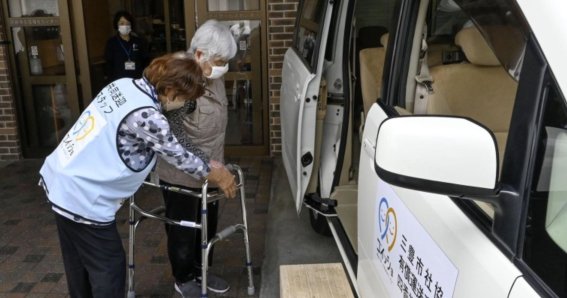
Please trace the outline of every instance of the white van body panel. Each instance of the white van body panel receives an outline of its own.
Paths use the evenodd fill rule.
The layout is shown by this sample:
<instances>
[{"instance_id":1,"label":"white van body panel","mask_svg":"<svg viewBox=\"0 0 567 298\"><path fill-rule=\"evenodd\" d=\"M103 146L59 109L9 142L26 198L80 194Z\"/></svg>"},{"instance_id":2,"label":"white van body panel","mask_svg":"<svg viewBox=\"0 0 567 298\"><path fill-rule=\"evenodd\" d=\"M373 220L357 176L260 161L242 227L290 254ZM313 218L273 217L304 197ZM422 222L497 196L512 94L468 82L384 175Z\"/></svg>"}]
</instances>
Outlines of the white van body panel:
<instances>
[{"instance_id":1,"label":"white van body panel","mask_svg":"<svg viewBox=\"0 0 567 298\"><path fill-rule=\"evenodd\" d=\"M374 200L373 196L376 191L377 181L377 176L374 169L375 143L379 125L388 117L381 108L375 103L370 110L365 125L362 141L362 146L360 156L358 188L358 214L357 218L358 224L358 257L357 280L358 289L361 297L388 297L388 293L385 285L381 282L377 269L383 270L374 264L372 260L376 254L373 244L374 224L373 219L376 215L373 209ZM363 196L371 194L371 197L366 198Z\"/></svg>"},{"instance_id":2,"label":"white van body panel","mask_svg":"<svg viewBox=\"0 0 567 298\"><path fill-rule=\"evenodd\" d=\"M418 242L422 246L416 248L416 254L422 252L426 255L437 251L440 258L449 263L445 266L439 266L432 272L434 281L436 273L439 280L447 279L448 288L454 287L454 293L444 292L444 295L456 297L506 297L515 281L521 274L513 264L447 196L439 195L391 186L381 182L375 171L374 155L370 154L376 138L379 124L387 117L378 105L374 104L365 123L359 173L358 204L358 258L358 284L361 297L403 297L403 293L398 290L398 285L385 278L385 266L378 261L376 238L376 223L381 219L376 206L382 195L391 191L390 200L397 200L396 204L405 206L409 212L405 218L397 218L396 230L423 230L420 234L427 234L427 239L419 242L410 237L406 240L410 243ZM423 263L438 263L433 256L424 258ZM415 225L404 228L404 224L415 219ZM452 267L456 268L456 273L444 270ZM393 255L389 259L396 258L395 266L400 256ZM402 245L399 241L395 246Z\"/></svg>"},{"instance_id":3,"label":"white van body panel","mask_svg":"<svg viewBox=\"0 0 567 298\"><path fill-rule=\"evenodd\" d=\"M510 292L509 298L522 298L539 297L535 290L531 287L523 277L519 277L515 282L511 291Z\"/></svg>"}]
</instances>

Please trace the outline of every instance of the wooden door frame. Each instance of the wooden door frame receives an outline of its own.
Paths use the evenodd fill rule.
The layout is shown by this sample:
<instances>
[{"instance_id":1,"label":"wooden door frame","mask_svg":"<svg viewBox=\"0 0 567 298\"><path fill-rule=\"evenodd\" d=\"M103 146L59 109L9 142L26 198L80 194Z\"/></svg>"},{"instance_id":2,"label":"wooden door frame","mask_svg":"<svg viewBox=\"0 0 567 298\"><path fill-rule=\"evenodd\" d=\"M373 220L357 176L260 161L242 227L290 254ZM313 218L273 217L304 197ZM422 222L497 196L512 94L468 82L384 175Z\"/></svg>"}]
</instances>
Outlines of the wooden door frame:
<instances>
[{"instance_id":1,"label":"wooden door frame","mask_svg":"<svg viewBox=\"0 0 567 298\"><path fill-rule=\"evenodd\" d=\"M18 112L19 130L21 137L20 143L24 157L45 157L52 149L42 149L39 145L39 137L37 133L37 124L35 120L35 108L32 90L21 86L26 85L47 85L64 82L66 89L71 120L77 119L80 114L80 108L78 98L78 91L74 51L72 40L68 0L57 0L59 16L49 17L11 17L9 7L8 0L2 0L2 10L4 21L4 28L8 44L8 49L15 101ZM22 59L24 63L20 66L14 50L14 40L12 28L19 27L47 27L49 26L58 26L61 37L62 46L65 50L64 61L65 75L52 75L41 77L28 75L29 67L28 58ZM25 50L25 56L29 50L25 39L22 45ZM20 77L25 83L20 82ZM23 71L16 67L18 65Z\"/></svg>"}]
</instances>

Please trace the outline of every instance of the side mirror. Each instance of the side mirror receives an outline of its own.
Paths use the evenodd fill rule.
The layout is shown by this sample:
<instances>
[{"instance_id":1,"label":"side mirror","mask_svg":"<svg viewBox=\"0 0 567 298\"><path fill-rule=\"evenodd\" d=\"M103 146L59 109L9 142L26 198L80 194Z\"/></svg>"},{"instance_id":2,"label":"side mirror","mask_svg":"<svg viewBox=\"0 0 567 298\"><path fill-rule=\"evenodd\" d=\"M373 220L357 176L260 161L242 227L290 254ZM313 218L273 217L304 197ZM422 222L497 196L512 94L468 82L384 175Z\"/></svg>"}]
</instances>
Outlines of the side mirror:
<instances>
[{"instance_id":1,"label":"side mirror","mask_svg":"<svg viewBox=\"0 0 567 298\"><path fill-rule=\"evenodd\" d=\"M498 151L494 135L485 127L467 118L434 116L403 116L384 120L379 128L376 146L375 167L379 177L390 184L411 189L441 194L463 196L479 196L495 194L497 189Z\"/></svg>"}]
</instances>

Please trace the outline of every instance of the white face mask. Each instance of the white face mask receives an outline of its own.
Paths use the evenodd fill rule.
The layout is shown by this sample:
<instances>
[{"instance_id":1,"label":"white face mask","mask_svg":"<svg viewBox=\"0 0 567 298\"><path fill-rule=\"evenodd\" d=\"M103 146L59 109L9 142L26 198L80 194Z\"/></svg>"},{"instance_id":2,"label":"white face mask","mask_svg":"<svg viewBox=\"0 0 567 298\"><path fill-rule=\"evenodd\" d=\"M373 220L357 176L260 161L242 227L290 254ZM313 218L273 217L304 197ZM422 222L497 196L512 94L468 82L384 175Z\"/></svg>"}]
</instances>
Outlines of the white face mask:
<instances>
[{"instance_id":1,"label":"white face mask","mask_svg":"<svg viewBox=\"0 0 567 298\"><path fill-rule=\"evenodd\" d=\"M185 102L186 101L177 100L169 101L169 100L164 104L162 105L164 111L170 111L178 109L184 106Z\"/></svg>"},{"instance_id":2,"label":"white face mask","mask_svg":"<svg viewBox=\"0 0 567 298\"><path fill-rule=\"evenodd\" d=\"M211 79L217 79L221 77L227 72L229 68L228 63L223 66L216 66L212 65L212 68L211 73L208 77L207 75L206 78Z\"/></svg>"},{"instance_id":3,"label":"white face mask","mask_svg":"<svg viewBox=\"0 0 567 298\"><path fill-rule=\"evenodd\" d=\"M118 28L119 33L122 35L128 35L131 31L131 26L129 25L119 25Z\"/></svg>"}]
</instances>

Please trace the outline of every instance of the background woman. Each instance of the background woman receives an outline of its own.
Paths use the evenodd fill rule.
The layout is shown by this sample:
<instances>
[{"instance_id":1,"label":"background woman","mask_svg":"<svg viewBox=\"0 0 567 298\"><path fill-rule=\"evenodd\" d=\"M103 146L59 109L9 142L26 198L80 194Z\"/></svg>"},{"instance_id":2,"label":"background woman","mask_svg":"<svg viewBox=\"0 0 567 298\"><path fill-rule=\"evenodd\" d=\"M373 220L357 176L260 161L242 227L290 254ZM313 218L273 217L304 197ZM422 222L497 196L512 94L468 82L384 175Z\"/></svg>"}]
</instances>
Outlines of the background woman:
<instances>
[{"instance_id":1,"label":"background woman","mask_svg":"<svg viewBox=\"0 0 567 298\"><path fill-rule=\"evenodd\" d=\"M147 42L133 33L134 20L131 14L125 11L118 11L115 15L113 21L113 26L117 33L107 40L105 51L105 75L108 82L121 78L140 78L144 69L147 65L149 61L149 56Z\"/></svg>"}]
</instances>

